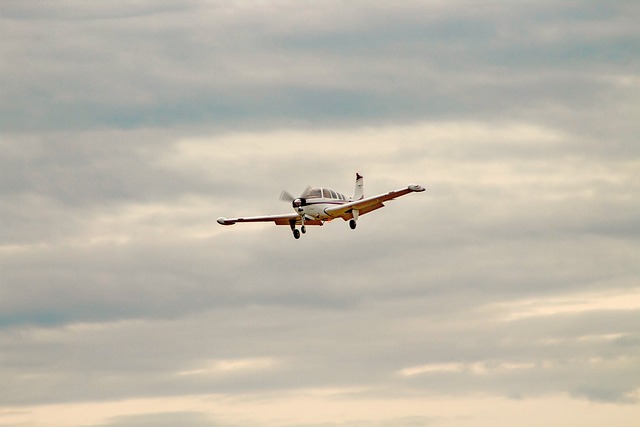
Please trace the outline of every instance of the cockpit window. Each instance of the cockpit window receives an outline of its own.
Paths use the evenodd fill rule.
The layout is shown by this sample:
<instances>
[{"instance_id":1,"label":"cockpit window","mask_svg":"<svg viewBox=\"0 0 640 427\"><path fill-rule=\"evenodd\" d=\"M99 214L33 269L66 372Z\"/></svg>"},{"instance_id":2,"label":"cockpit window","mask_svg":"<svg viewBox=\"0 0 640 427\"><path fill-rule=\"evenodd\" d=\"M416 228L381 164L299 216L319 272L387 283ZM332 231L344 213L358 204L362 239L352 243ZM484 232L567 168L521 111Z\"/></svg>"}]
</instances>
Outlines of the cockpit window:
<instances>
[{"instance_id":1,"label":"cockpit window","mask_svg":"<svg viewBox=\"0 0 640 427\"><path fill-rule=\"evenodd\" d=\"M346 200L345 196L332 190L324 188L313 188L306 191L301 197L306 198L324 198L338 200Z\"/></svg>"}]
</instances>

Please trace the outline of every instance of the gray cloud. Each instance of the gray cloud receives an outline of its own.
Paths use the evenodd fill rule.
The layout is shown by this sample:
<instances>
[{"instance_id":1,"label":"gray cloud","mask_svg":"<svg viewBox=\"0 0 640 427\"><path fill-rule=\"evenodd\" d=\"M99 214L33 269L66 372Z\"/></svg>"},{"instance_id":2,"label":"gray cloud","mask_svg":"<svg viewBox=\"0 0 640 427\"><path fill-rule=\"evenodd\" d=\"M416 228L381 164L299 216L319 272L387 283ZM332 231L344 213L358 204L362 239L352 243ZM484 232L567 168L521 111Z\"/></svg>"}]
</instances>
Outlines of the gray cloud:
<instances>
[{"instance_id":1,"label":"gray cloud","mask_svg":"<svg viewBox=\"0 0 640 427\"><path fill-rule=\"evenodd\" d=\"M112 420L106 423L92 426L90 427L160 427L164 426L171 427L177 425L187 425L192 427L205 426L207 427L222 426L223 424L216 423L199 413L168 413L150 414L131 416L116 417Z\"/></svg>"},{"instance_id":2,"label":"gray cloud","mask_svg":"<svg viewBox=\"0 0 640 427\"><path fill-rule=\"evenodd\" d=\"M578 103L591 120L604 100L610 109L624 101L626 89L603 78L623 78L633 73L637 30L631 18L634 7L622 2L603 12L602 7L566 6L559 11L549 5L474 7L462 12L458 7L418 3L392 9L376 3L364 14L359 6L328 3L311 8L283 2L279 9L254 4L228 7L223 3L187 4L182 10L166 11L168 3L145 8L121 20L108 11L105 19L95 19L105 13L105 6L73 20L65 15L77 9L60 7L60 13L51 12L45 20L7 20L10 44L4 49L12 64L5 68L6 98L13 101L4 107L5 127L17 129L103 126L124 128L184 124L281 126L296 123L330 124L375 121L412 121L426 117L490 117L498 115L519 118L535 116L548 120L561 115L558 125L567 122L562 110ZM550 106L554 114L546 118Z\"/></svg>"}]
</instances>

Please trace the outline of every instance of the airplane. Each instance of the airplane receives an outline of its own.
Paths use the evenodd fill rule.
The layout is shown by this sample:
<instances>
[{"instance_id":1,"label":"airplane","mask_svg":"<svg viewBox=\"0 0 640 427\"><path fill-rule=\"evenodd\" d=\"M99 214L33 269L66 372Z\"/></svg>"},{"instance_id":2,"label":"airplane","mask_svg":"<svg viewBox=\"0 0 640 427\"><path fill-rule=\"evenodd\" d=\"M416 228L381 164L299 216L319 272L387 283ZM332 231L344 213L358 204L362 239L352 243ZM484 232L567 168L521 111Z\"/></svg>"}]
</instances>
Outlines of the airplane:
<instances>
[{"instance_id":1,"label":"airplane","mask_svg":"<svg viewBox=\"0 0 640 427\"><path fill-rule=\"evenodd\" d=\"M286 214L229 218L221 217L217 219L218 223L226 226L244 222L273 222L277 225L289 225L295 239L299 239L301 235L306 233L306 225L317 225L321 226L325 223L341 217L344 221L349 221L350 228L355 229L360 216L384 207L384 202L414 192L424 192L425 188L416 184L411 184L406 187L371 197L364 197L363 182L363 176L356 172L355 190L353 197L347 198L342 194L326 188L314 188L308 187L298 198L285 191L281 193L280 200L291 202L294 212ZM300 229L296 228L300 224Z\"/></svg>"}]
</instances>

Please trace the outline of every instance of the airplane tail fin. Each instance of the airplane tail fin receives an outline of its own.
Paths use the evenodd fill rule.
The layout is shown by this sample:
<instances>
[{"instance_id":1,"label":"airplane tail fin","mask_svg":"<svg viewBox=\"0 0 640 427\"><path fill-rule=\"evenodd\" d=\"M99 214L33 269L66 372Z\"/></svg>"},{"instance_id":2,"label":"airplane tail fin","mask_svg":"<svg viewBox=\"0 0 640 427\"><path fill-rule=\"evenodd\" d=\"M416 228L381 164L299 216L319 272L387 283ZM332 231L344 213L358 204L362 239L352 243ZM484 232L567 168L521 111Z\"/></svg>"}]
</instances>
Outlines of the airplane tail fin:
<instances>
[{"instance_id":1,"label":"airplane tail fin","mask_svg":"<svg viewBox=\"0 0 640 427\"><path fill-rule=\"evenodd\" d=\"M363 176L358 173L356 173L356 181L354 193L353 197L353 201L362 199L364 197L363 182Z\"/></svg>"}]
</instances>

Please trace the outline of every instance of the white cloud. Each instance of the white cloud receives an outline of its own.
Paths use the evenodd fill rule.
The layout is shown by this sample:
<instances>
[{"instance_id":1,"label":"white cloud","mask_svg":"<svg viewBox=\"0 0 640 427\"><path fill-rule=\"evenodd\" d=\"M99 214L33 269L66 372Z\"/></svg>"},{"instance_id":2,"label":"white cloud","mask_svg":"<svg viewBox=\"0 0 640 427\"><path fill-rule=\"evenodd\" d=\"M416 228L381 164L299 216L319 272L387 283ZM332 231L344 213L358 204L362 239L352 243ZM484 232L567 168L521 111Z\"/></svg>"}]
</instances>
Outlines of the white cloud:
<instances>
[{"instance_id":1,"label":"white cloud","mask_svg":"<svg viewBox=\"0 0 640 427\"><path fill-rule=\"evenodd\" d=\"M445 373L467 373L473 375L489 375L493 373L502 373L510 371L525 370L535 369L536 365L532 363L504 362L487 361L485 362L463 363L449 363L431 364L413 367L405 368L399 371L399 374L404 377L409 377L417 375Z\"/></svg>"},{"instance_id":2,"label":"white cloud","mask_svg":"<svg viewBox=\"0 0 640 427\"><path fill-rule=\"evenodd\" d=\"M160 414L184 413L189 412L200 415L212 423L228 426L259 424L266 427L321 426L336 426L355 425L377 427L390 424L402 426L427 425L445 426L454 423L459 426L507 427L512 425L514 419L522 418L519 425L529 427L560 422L567 425L579 425L587 427L597 427L609 421L624 427L631 427L638 414L637 406L631 405L616 406L578 401L562 396L525 400L492 398L484 396L453 400L446 398L412 398L404 400L384 399L357 399L340 400L309 395L301 389L295 396L285 395L266 400L256 396L247 395L240 399L227 399L214 395L189 396L94 403L79 403L74 405L58 406L51 405L29 408L29 416L18 410L13 413L4 412L0 421L18 424L27 420L35 425L54 425L62 427L111 425L108 420L122 420L130 414L148 414L150 419L161 421ZM488 419L487 408L501 408Z\"/></svg>"},{"instance_id":3,"label":"white cloud","mask_svg":"<svg viewBox=\"0 0 640 427\"><path fill-rule=\"evenodd\" d=\"M202 366L192 369L178 372L178 375L228 375L250 373L253 371L258 371L271 368L276 364L276 361L270 358L253 358L249 359L233 359L213 360L203 364Z\"/></svg>"},{"instance_id":4,"label":"white cloud","mask_svg":"<svg viewBox=\"0 0 640 427\"><path fill-rule=\"evenodd\" d=\"M567 295L560 295L544 298L535 298L493 305L486 310L504 313L502 318L507 321L513 321L531 317L564 315L562 314L577 314L594 311L640 311L640 289L634 288L613 289L609 288L605 291L587 293L583 292ZM618 338L618 334L611 335L595 335L599 337Z\"/></svg>"}]
</instances>

